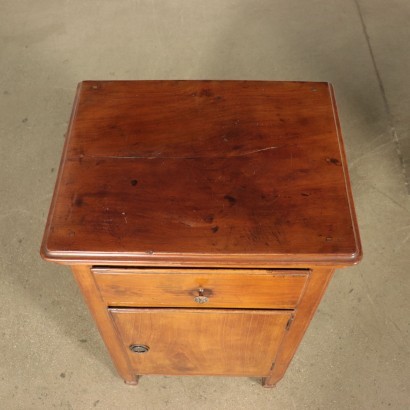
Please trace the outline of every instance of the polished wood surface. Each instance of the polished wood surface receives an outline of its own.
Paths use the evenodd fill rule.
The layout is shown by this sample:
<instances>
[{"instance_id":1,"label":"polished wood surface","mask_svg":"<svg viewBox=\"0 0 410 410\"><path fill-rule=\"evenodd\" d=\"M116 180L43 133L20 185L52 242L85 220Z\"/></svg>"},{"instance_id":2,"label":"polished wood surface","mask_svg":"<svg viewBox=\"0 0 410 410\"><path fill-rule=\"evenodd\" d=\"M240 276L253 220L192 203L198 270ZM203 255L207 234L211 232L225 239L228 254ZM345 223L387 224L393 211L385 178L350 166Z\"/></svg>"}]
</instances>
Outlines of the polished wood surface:
<instances>
[{"instance_id":1,"label":"polished wood surface","mask_svg":"<svg viewBox=\"0 0 410 410\"><path fill-rule=\"evenodd\" d=\"M46 259L69 263L91 263L175 266L216 266L255 267L310 264L345 265L357 262L362 256L332 88L328 83L219 81L137 81L91 82L80 83L41 253Z\"/></svg>"},{"instance_id":2,"label":"polished wood surface","mask_svg":"<svg viewBox=\"0 0 410 410\"><path fill-rule=\"evenodd\" d=\"M290 311L264 311L224 310L220 309L208 310L178 309L109 309L124 343L128 347L134 344L146 346L150 349L145 353L135 353L128 349L127 354L136 374L235 375L263 376L268 374L286 329L286 325L291 316Z\"/></svg>"},{"instance_id":3,"label":"polished wood surface","mask_svg":"<svg viewBox=\"0 0 410 410\"><path fill-rule=\"evenodd\" d=\"M88 81L79 85L41 250L44 259L71 265L76 279L119 374L129 384L136 384L140 374L262 376L264 387L273 387L284 375L318 306L335 269L358 262L361 257L361 247L344 150L332 87L326 83L221 81L130 81L108 82Z\"/></svg>"},{"instance_id":4,"label":"polished wood surface","mask_svg":"<svg viewBox=\"0 0 410 410\"><path fill-rule=\"evenodd\" d=\"M307 281L308 273L300 271L226 270L208 270L147 269L93 268L94 276L102 297L108 306L176 307L225 308L252 308L291 309L295 308ZM204 302L195 301L196 296L202 295L206 298Z\"/></svg>"}]
</instances>

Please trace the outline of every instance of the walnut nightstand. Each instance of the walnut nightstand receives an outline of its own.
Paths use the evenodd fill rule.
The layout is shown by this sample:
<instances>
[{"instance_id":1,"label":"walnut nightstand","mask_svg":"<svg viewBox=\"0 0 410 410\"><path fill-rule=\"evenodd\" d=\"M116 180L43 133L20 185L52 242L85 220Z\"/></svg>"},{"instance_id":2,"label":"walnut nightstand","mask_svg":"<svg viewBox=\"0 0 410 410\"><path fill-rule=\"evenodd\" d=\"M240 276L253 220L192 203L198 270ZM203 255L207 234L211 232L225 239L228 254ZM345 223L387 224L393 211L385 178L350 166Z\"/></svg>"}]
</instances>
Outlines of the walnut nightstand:
<instances>
[{"instance_id":1,"label":"walnut nightstand","mask_svg":"<svg viewBox=\"0 0 410 410\"><path fill-rule=\"evenodd\" d=\"M335 269L357 263L361 257L361 248L339 123L332 88L328 83L228 81L86 81L79 85L41 251L44 259L70 266L121 377L128 383L136 384L140 374L262 376L264 386L271 387L284 375Z\"/></svg>"}]
</instances>

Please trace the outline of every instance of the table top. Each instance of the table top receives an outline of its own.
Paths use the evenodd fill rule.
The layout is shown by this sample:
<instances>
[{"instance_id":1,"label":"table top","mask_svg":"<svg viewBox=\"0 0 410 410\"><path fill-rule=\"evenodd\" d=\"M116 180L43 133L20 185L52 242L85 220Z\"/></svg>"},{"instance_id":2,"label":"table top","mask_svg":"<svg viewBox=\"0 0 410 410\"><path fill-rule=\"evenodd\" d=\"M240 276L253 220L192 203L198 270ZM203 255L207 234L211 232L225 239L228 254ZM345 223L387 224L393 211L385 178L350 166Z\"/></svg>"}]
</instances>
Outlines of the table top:
<instances>
[{"instance_id":1,"label":"table top","mask_svg":"<svg viewBox=\"0 0 410 410\"><path fill-rule=\"evenodd\" d=\"M79 84L41 251L45 259L63 263L120 264L175 266L199 266L274 267L281 264L306 265L350 265L361 259L361 248L339 123L332 88L328 83L297 82L217 81L86 81Z\"/></svg>"}]
</instances>

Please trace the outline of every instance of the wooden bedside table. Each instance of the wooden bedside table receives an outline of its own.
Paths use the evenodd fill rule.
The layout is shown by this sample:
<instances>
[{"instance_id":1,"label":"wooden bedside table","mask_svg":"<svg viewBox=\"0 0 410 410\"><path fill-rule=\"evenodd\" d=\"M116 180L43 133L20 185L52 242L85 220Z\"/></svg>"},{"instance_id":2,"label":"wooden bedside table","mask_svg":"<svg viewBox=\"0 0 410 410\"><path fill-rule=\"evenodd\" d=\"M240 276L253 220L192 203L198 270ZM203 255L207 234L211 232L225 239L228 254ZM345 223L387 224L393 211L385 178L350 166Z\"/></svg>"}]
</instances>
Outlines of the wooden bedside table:
<instances>
[{"instance_id":1,"label":"wooden bedside table","mask_svg":"<svg viewBox=\"0 0 410 410\"><path fill-rule=\"evenodd\" d=\"M41 251L46 260L70 265L120 375L127 383L136 384L140 374L261 376L265 387L272 387L284 374L318 305L335 268L355 264L361 259L361 246L332 88L326 83L218 81L87 81L79 85Z\"/></svg>"}]
</instances>

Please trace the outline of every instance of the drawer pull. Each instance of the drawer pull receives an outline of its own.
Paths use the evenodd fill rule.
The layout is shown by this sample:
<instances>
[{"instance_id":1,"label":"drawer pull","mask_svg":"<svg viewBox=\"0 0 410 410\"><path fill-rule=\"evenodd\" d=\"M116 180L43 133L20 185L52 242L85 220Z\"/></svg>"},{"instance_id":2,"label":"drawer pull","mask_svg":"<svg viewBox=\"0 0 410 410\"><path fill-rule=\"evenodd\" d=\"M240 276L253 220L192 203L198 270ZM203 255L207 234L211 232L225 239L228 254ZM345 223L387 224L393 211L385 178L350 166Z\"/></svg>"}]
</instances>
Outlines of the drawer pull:
<instances>
[{"instance_id":1,"label":"drawer pull","mask_svg":"<svg viewBox=\"0 0 410 410\"><path fill-rule=\"evenodd\" d=\"M202 304L208 302L208 297L204 296L204 290L205 289L202 288L198 289L199 295L194 298L194 301L197 303Z\"/></svg>"},{"instance_id":2,"label":"drawer pull","mask_svg":"<svg viewBox=\"0 0 410 410\"><path fill-rule=\"evenodd\" d=\"M132 352L141 354L149 351L149 347L145 345L139 345L133 344L129 346L129 348Z\"/></svg>"}]
</instances>

